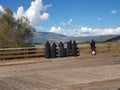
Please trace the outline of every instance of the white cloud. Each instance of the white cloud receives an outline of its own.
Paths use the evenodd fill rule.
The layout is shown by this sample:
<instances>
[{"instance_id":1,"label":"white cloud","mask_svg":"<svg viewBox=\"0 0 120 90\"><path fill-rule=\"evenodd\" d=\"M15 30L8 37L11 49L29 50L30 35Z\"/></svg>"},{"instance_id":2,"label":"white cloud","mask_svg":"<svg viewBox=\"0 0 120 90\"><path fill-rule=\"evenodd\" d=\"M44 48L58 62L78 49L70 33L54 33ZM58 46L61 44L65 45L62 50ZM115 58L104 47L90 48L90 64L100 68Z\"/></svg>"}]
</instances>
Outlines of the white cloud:
<instances>
[{"instance_id":1,"label":"white cloud","mask_svg":"<svg viewBox=\"0 0 120 90\"><path fill-rule=\"evenodd\" d=\"M48 7L53 6L50 4L51 5L46 5L44 6L42 2L42 0L36 0L31 2L31 6L25 11L23 6L20 6L17 11L17 13L14 13L14 17L17 18L19 18L23 16L27 17L30 21L30 24L33 26L38 26L40 22L45 20L49 19L49 14L44 11L47 10Z\"/></svg>"},{"instance_id":2,"label":"white cloud","mask_svg":"<svg viewBox=\"0 0 120 90\"><path fill-rule=\"evenodd\" d=\"M69 36L76 36L74 37L81 36L92 36L105 35L119 34L120 34L120 27L116 28L108 28L102 29L94 28L96 29L85 27L83 27L71 30L66 30L60 27L51 27L50 32L51 32L57 33Z\"/></svg>"},{"instance_id":3,"label":"white cloud","mask_svg":"<svg viewBox=\"0 0 120 90\"><path fill-rule=\"evenodd\" d=\"M69 19L68 22L62 22L62 25L65 26L70 25L72 23L73 19Z\"/></svg>"},{"instance_id":4,"label":"white cloud","mask_svg":"<svg viewBox=\"0 0 120 90\"><path fill-rule=\"evenodd\" d=\"M17 18L21 18L19 17L25 16L25 12L23 7L21 6L20 6L17 11L17 14L14 13L14 17Z\"/></svg>"},{"instance_id":5,"label":"white cloud","mask_svg":"<svg viewBox=\"0 0 120 90\"><path fill-rule=\"evenodd\" d=\"M0 11L4 12L4 8L0 5Z\"/></svg>"},{"instance_id":6,"label":"white cloud","mask_svg":"<svg viewBox=\"0 0 120 90\"><path fill-rule=\"evenodd\" d=\"M59 26L59 27L52 26L50 30L50 32L52 32L60 34L66 35L70 32L69 31L64 29Z\"/></svg>"},{"instance_id":7,"label":"white cloud","mask_svg":"<svg viewBox=\"0 0 120 90\"><path fill-rule=\"evenodd\" d=\"M113 10L112 9L111 14L117 14L118 12L118 10Z\"/></svg>"}]
</instances>

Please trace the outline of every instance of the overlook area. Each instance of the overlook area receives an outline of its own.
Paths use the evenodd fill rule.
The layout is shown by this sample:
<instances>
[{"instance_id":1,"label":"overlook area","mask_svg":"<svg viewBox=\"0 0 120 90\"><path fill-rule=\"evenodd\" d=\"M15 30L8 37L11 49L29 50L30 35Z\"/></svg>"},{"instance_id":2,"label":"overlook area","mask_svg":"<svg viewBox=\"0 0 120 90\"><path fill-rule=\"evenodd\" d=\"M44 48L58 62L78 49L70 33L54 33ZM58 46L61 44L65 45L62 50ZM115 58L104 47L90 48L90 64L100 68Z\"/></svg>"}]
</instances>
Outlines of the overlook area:
<instances>
[{"instance_id":1,"label":"overlook area","mask_svg":"<svg viewBox=\"0 0 120 90\"><path fill-rule=\"evenodd\" d=\"M33 59L35 58L30 59L12 60L6 60L0 61L0 89L3 90L118 90L116 89L120 88L120 57L118 54L117 56L109 54L110 55L101 54L94 56L81 54L83 55L77 57L73 57L60 58L52 59L39 58Z\"/></svg>"},{"instance_id":2,"label":"overlook area","mask_svg":"<svg viewBox=\"0 0 120 90\"><path fill-rule=\"evenodd\" d=\"M10 0L1 0L0 5L0 90L120 90L120 0L15 0L11 2Z\"/></svg>"}]
</instances>

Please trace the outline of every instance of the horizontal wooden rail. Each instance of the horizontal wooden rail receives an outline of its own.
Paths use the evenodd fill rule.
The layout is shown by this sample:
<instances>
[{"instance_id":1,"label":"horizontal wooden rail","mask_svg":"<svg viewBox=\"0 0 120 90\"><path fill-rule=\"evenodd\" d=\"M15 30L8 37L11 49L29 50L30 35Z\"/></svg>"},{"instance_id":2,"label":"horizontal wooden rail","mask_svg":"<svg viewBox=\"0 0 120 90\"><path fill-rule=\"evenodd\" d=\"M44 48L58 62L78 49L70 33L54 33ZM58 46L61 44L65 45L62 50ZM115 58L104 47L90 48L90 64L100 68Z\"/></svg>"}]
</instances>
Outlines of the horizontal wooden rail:
<instances>
[{"instance_id":1,"label":"horizontal wooden rail","mask_svg":"<svg viewBox=\"0 0 120 90\"><path fill-rule=\"evenodd\" d=\"M39 57L43 57L44 55L44 46L39 46L35 47L31 47L17 48L10 48L0 49L0 60L13 59L26 58ZM102 54L104 53L116 55L120 55L120 41L116 42L110 43L103 43L103 44L101 43L96 45L97 54L102 53ZM79 44L79 46L78 44L79 49L80 52L78 53L90 54L91 51L90 48L89 44ZM57 56L59 56L58 54L59 50L58 46L57 48Z\"/></svg>"},{"instance_id":2,"label":"horizontal wooden rail","mask_svg":"<svg viewBox=\"0 0 120 90\"><path fill-rule=\"evenodd\" d=\"M12 48L0 49L0 60L13 59L26 58L36 57L40 57L44 56L44 48L42 47L43 48L38 47L40 48L36 47L25 47L23 48Z\"/></svg>"}]
</instances>

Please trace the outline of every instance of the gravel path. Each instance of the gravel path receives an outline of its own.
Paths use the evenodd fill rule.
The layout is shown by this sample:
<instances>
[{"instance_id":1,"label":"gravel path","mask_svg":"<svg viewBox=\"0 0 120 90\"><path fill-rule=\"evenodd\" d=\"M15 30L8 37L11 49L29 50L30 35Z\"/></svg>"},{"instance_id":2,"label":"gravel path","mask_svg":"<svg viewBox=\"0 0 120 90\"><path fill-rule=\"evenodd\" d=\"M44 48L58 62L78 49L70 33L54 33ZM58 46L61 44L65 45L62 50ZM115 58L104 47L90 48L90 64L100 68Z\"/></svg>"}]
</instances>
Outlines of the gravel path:
<instances>
[{"instance_id":1,"label":"gravel path","mask_svg":"<svg viewBox=\"0 0 120 90\"><path fill-rule=\"evenodd\" d=\"M82 55L78 57L58 58L54 59L50 59L40 58L34 59L22 60L0 61L0 90L117 90L119 87L120 89L120 56L115 56L109 55L105 56L101 55L92 56L86 55L88 56Z\"/></svg>"}]
</instances>

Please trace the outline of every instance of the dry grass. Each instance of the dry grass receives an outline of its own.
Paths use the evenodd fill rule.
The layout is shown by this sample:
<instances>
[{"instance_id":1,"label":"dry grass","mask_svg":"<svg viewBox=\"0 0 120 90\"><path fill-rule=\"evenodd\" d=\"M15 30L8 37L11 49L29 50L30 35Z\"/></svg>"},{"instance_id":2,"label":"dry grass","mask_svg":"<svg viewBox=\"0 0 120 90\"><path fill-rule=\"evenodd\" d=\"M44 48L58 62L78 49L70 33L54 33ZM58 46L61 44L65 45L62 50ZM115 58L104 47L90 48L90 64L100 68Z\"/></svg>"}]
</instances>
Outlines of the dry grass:
<instances>
[{"instance_id":1,"label":"dry grass","mask_svg":"<svg viewBox=\"0 0 120 90\"><path fill-rule=\"evenodd\" d=\"M108 53L112 54L116 54L120 55L120 41L116 42L112 42L104 43L97 43L96 46L97 53L103 53L110 54ZM88 44L79 44L78 47L79 47L79 51L82 53L88 53L86 54L90 53L90 45Z\"/></svg>"}]
</instances>

